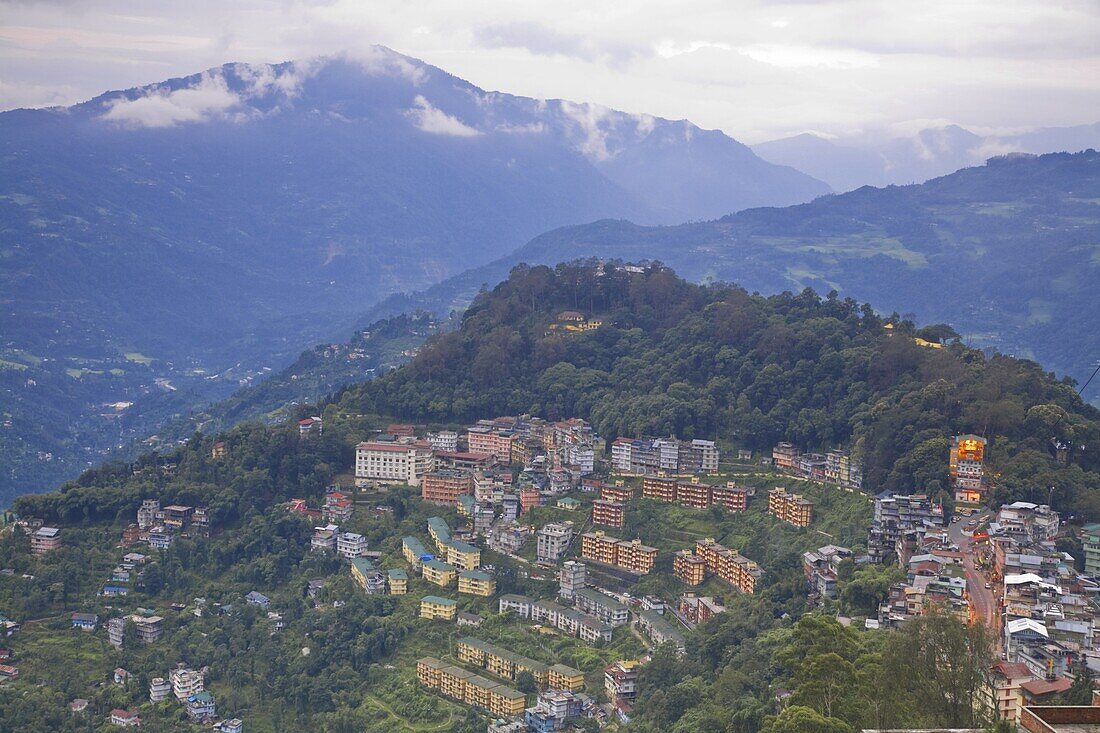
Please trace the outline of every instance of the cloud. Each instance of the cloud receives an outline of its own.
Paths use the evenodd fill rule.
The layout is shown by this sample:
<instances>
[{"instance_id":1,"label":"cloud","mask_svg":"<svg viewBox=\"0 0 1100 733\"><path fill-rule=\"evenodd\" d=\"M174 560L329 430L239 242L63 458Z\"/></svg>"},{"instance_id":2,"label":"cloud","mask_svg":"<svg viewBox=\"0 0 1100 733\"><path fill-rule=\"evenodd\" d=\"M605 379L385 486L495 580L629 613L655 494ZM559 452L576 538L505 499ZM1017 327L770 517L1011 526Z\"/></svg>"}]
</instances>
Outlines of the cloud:
<instances>
[{"instance_id":1,"label":"cloud","mask_svg":"<svg viewBox=\"0 0 1100 733\"><path fill-rule=\"evenodd\" d=\"M243 106L242 100L228 88L224 77L215 73L208 73L203 75L198 85L187 88L172 90L157 88L136 99L117 98L107 102L108 108L101 118L128 126L157 128L170 127L180 124L227 117L230 112Z\"/></svg>"},{"instance_id":2,"label":"cloud","mask_svg":"<svg viewBox=\"0 0 1100 733\"><path fill-rule=\"evenodd\" d=\"M428 71L427 67L386 47L373 45L366 48L344 54L348 59L358 63L364 70L371 74L385 76L399 76L418 86L428 78Z\"/></svg>"},{"instance_id":3,"label":"cloud","mask_svg":"<svg viewBox=\"0 0 1100 733\"><path fill-rule=\"evenodd\" d=\"M608 133L604 123L611 112L608 108L592 104L577 104L563 100L560 107L566 118L572 122L580 133L579 149L588 158L595 161L605 161L613 157L608 145Z\"/></svg>"},{"instance_id":4,"label":"cloud","mask_svg":"<svg viewBox=\"0 0 1100 733\"><path fill-rule=\"evenodd\" d=\"M414 107L408 110L408 115L412 118L419 129L427 133L460 137L473 137L483 134L476 129L467 125L458 119L436 108L422 95L417 95L414 100Z\"/></svg>"},{"instance_id":5,"label":"cloud","mask_svg":"<svg viewBox=\"0 0 1100 733\"><path fill-rule=\"evenodd\" d=\"M615 64L623 64L639 53L639 49L624 43L612 41L598 42L594 36L582 36L559 32L540 23L531 21L503 22L474 27L473 34L475 44L487 48L522 48L535 55L571 57L593 62L606 61Z\"/></svg>"}]
</instances>

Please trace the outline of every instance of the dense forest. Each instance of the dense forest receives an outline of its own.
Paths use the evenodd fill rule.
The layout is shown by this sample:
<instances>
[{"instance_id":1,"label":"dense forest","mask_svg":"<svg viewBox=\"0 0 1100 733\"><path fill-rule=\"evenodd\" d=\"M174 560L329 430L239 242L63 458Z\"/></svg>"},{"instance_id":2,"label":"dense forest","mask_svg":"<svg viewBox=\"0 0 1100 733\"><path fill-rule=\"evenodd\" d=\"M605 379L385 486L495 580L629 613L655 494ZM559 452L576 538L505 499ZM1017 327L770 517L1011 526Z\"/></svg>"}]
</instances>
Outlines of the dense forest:
<instances>
[{"instance_id":1,"label":"dense forest","mask_svg":"<svg viewBox=\"0 0 1100 733\"><path fill-rule=\"evenodd\" d=\"M555 267L518 267L506 282L479 295L456 331L432 335L412 362L370 382L356 385L299 414L324 414L325 433L302 439L293 421L271 426L251 422L215 436L196 434L176 449L90 470L53 493L19 497L13 510L64 527L66 548L35 559L18 527L0 533L0 612L26 625L11 641L23 677L0 689L0 718L30 732L99 730L106 709L142 703L147 679L179 661L211 667L209 681L223 711L244 715L250 730L384 731L429 729L465 733L484 730L484 723L467 709L417 688L411 670L417 656L451 647L462 629L415 620L415 598L363 597L339 563L308 553L311 522L288 515L281 503L298 496L313 502L353 463L353 445L393 419L452 425L508 412L591 419L604 437L650 433L715 438L727 449L740 445L764 451L783 438L812 449L848 444L866 461L865 490L946 491L947 442L954 432L979 432L991 438L997 499L1047 498L1079 520L1096 518L1100 413L1081 402L1071 382L1055 380L1034 363L968 349L948 326L919 326L853 301L807 291L766 297L726 284L692 285L657 263L644 269L576 263ZM765 566L762 588L754 595L726 594L728 610L688 635L688 655L658 647L640 679L642 694L628 729L648 733L840 733L898 724L961 727L983 723L969 699L991 655L983 630L935 614L896 632L875 633L841 625L833 615L869 616L899 571L878 566L844 567L838 600L819 614L809 612L799 554L822 543L821 530L859 550L869 515L868 496L806 486L820 513L812 531L778 523L755 504L743 515L635 502L625 531L661 548L662 560L636 592L682 591L668 571L670 550L685 546L684 536L715 536ZM128 607L192 606L196 597L238 607L230 614L169 613L164 643L113 650L102 637L68 629L69 611L105 612L96 591L118 559L117 537L145 498L208 507L213 535L180 540L167 551L154 552L141 588L122 602ZM604 664L643 653L629 632L593 649L492 615L492 602L471 599L462 608L487 616L481 635L533 657L577 666L598 692ZM420 503L414 490L397 489L361 502L353 525L390 567L400 563L400 536L424 533L424 518L440 510ZM553 582L529 577L512 558L489 553L503 593L554 594ZM144 705L148 730L184 730L178 707ZM282 633L241 598L255 588L268 595L286 622ZM553 327L564 310L576 310L603 325L581 332ZM125 688L104 681L116 665L136 671L140 682ZM69 716L67 701L88 697L98 718ZM327 583L318 600L306 598L306 583L320 577ZM743 479L759 491L782 480L770 475ZM543 507L532 522L566 515ZM212 457L214 440L226 442L227 456ZM1060 462L1050 440L1070 447Z\"/></svg>"}]
</instances>

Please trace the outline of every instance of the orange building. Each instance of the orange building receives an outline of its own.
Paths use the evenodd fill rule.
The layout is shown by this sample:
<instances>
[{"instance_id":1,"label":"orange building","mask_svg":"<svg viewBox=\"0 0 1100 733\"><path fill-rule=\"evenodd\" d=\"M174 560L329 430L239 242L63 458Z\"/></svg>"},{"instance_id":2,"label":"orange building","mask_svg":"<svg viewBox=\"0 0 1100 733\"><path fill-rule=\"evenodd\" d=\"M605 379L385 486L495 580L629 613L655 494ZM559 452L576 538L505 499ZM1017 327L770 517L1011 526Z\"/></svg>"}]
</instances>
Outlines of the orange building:
<instances>
[{"instance_id":1,"label":"orange building","mask_svg":"<svg viewBox=\"0 0 1100 733\"><path fill-rule=\"evenodd\" d=\"M432 503L449 505L453 506L457 505L459 496L473 494L473 477L470 472L457 469L440 469L424 475L421 480L422 499Z\"/></svg>"},{"instance_id":2,"label":"orange building","mask_svg":"<svg viewBox=\"0 0 1100 733\"><path fill-rule=\"evenodd\" d=\"M690 550L683 550L676 553L673 565L674 574L683 582L693 586L699 585L705 581L706 563L701 556L696 555Z\"/></svg>"},{"instance_id":3,"label":"orange building","mask_svg":"<svg viewBox=\"0 0 1100 733\"><path fill-rule=\"evenodd\" d=\"M600 487L600 498L610 501L625 503L634 498L634 488L626 485L620 486L604 484Z\"/></svg>"},{"instance_id":4,"label":"orange building","mask_svg":"<svg viewBox=\"0 0 1100 733\"><path fill-rule=\"evenodd\" d=\"M756 585L762 575L762 571L756 563L741 555L736 551L725 547L712 539L708 538L697 543L696 554L703 559L706 564L707 569L726 582L746 593L754 593Z\"/></svg>"},{"instance_id":5,"label":"orange building","mask_svg":"<svg viewBox=\"0 0 1100 733\"><path fill-rule=\"evenodd\" d=\"M625 510L624 505L619 502L599 499L592 502L592 524L599 525L621 528L625 523Z\"/></svg>"},{"instance_id":6,"label":"orange building","mask_svg":"<svg viewBox=\"0 0 1100 733\"><path fill-rule=\"evenodd\" d=\"M498 432L482 426L475 426L468 429L467 438L469 452L493 455L503 462L509 464L512 460L512 447L516 436L510 432Z\"/></svg>"},{"instance_id":7,"label":"orange building","mask_svg":"<svg viewBox=\"0 0 1100 733\"><path fill-rule=\"evenodd\" d=\"M747 510L748 497L748 493L747 489L727 484L725 487L712 487L711 492L712 504L717 504L723 506L728 512L743 512Z\"/></svg>"},{"instance_id":8,"label":"orange building","mask_svg":"<svg viewBox=\"0 0 1100 733\"><path fill-rule=\"evenodd\" d=\"M537 488L529 487L520 490L520 501L521 513L525 513L534 508L540 507L541 499L540 491Z\"/></svg>"},{"instance_id":9,"label":"orange building","mask_svg":"<svg viewBox=\"0 0 1100 733\"><path fill-rule=\"evenodd\" d=\"M677 483L676 479L647 476L643 480L643 485L642 489L643 497L655 499L667 502L672 502L676 501L677 495Z\"/></svg>"},{"instance_id":10,"label":"orange building","mask_svg":"<svg viewBox=\"0 0 1100 733\"><path fill-rule=\"evenodd\" d=\"M812 518L813 503L804 499L799 494L792 494L780 487L776 487L769 492L768 513L783 521L802 527L809 526Z\"/></svg>"},{"instance_id":11,"label":"orange building","mask_svg":"<svg viewBox=\"0 0 1100 733\"><path fill-rule=\"evenodd\" d=\"M676 500L683 505L692 508L702 510L708 508L711 504L711 488L709 485L700 483L678 483L676 486Z\"/></svg>"},{"instance_id":12,"label":"orange building","mask_svg":"<svg viewBox=\"0 0 1100 733\"><path fill-rule=\"evenodd\" d=\"M644 545L637 539L629 541L619 539L605 535L602 531L584 533L581 537L581 552L582 558L621 568L636 574L645 574L651 571L654 566L658 552L657 548Z\"/></svg>"}]
</instances>

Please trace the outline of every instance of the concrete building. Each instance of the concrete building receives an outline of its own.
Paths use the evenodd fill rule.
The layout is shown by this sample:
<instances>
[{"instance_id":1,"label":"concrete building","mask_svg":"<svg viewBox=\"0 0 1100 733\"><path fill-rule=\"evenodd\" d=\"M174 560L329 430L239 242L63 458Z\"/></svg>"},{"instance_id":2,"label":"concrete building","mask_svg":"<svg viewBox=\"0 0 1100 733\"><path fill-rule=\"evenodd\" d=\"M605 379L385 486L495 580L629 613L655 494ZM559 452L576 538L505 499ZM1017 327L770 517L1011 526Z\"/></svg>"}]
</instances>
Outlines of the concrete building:
<instances>
[{"instance_id":1,"label":"concrete building","mask_svg":"<svg viewBox=\"0 0 1100 733\"><path fill-rule=\"evenodd\" d=\"M808 527L812 519L813 503L796 494L792 494L780 487L776 487L769 492L768 503L768 513L781 520L800 527Z\"/></svg>"},{"instance_id":2,"label":"concrete building","mask_svg":"<svg viewBox=\"0 0 1100 733\"><path fill-rule=\"evenodd\" d=\"M441 587L448 587L453 583L458 572L456 566L434 559L423 563L422 568L422 573L425 580Z\"/></svg>"},{"instance_id":3,"label":"concrete building","mask_svg":"<svg viewBox=\"0 0 1100 733\"><path fill-rule=\"evenodd\" d=\"M493 595L496 590L496 581L487 573L477 570L466 570L458 574L458 592L483 597L488 597Z\"/></svg>"},{"instance_id":4,"label":"concrete building","mask_svg":"<svg viewBox=\"0 0 1100 733\"><path fill-rule=\"evenodd\" d=\"M336 540L336 550L339 555L350 560L356 558L363 556L367 551L367 540L363 535L350 532L345 532L337 535Z\"/></svg>"},{"instance_id":5,"label":"concrete building","mask_svg":"<svg viewBox=\"0 0 1100 733\"><path fill-rule=\"evenodd\" d=\"M61 530L58 528L44 526L37 529L30 537L31 547L31 551L34 556L40 556L60 548L62 543L61 534Z\"/></svg>"},{"instance_id":6,"label":"concrete building","mask_svg":"<svg viewBox=\"0 0 1100 733\"><path fill-rule=\"evenodd\" d=\"M1084 549L1085 561L1085 574L1089 577L1100 578L1100 523L1093 523L1085 526L1082 533L1082 541Z\"/></svg>"},{"instance_id":7,"label":"concrete building","mask_svg":"<svg viewBox=\"0 0 1100 733\"><path fill-rule=\"evenodd\" d=\"M690 550L681 550L676 553L673 564L673 569L675 576L687 585L696 586L704 583L706 571L706 563L703 558L695 554Z\"/></svg>"},{"instance_id":8,"label":"concrete building","mask_svg":"<svg viewBox=\"0 0 1100 733\"><path fill-rule=\"evenodd\" d=\"M562 522L560 523L548 523L537 531L537 548L536 553L537 561L551 563L559 561L568 549L573 537L573 522Z\"/></svg>"},{"instance_id":9,"label":"concrete building","mask_svg":"<svg viewBox=\"0 0 1100 733\"><path fill-rule=\"evenodd\" d=\"M191 696L204 690L204 678L202 672L190 669L181 664L169 672L169 678L173 694L179 702L183 703Z\"/></svg>"},{"instance_id":10,"label":"concrete building","mask_svg":"<svg viewBox=\"0 0 1100 733\"><path fill-rule=\"evenodd\" d=\"M430 448L410 443L367 441L357 445L356 452L355 475L358 483L365 483L373 481L381 483L403 483L412 486L419 486L423 476L434 469L434 458Z\"/></svg>"},{"instance_id":11,"label":"concrete building","mask_svg":"<svg viewBox=\"0 0 1100 733\"><path fill-rule=\"evenodd\" d=\"M987 442L984 438L971 434L954 436L949 459L949 471L950 479L955 495L955 501L960 504L978 504L982 502L985 490L984 481L984 456Z\"/></svg>"},{"instance_id":12,"label":"concrete building","mask_svg":"<svg viewBox=\"0 0 1100 733\"><path fill-rule=\"evenodd\" d=\"M623 527L625 523L625 507L622 503L601 499L593 500L591 519L593 524L619 528Z\"/></svg>"},{"instance_id":13,"label":"concrete building","mask_svg":"<svg viewBox=\"0 0 1100 733\"><path fill-rule=\"evenodd\" d=\"M577 590L584 588L586 584L586 566L582 563L570 560L563 563L559 576L559 594L562 598L569 599L573 599Z\"/></svg>"},{"instance_id":14,"label":"concrete building","mask_svg":"<svg viewBox=\"0 0 1100 733\"><path fill-rule=\"evenodd\" d=\"M457 603L452 599L430 595L422 598L420 604L420 618L424 619L433 620L441 619L450 621L454 620L457 610Z\"/></svg>"},{"instance_id":15,"label":"concrete building","mask_svg":"<svg viewBox=\"0 0 1100 733\"><path fill-rule=\"evenodd\" d=\"M472 496L474 492L474 485L473 474L467 470L448 468L441 468L424 475L421 483L422 499L427 502L444 505L457 506L460 496Z\"/></svg>"},{"instance_id":16,"label":"concrete building","mask_svg":"<svg viewBox=\"0 0 1100 733\"><path fill-rule=\"evenodd\" d=\"M629 622L629 611L626 606L617 600L596 590L588 588L576 589L574 596L575 605L581 611L609 624L614 627L622 626Z\"/></svg>"},{"instance_id":17,"label":"concrete building","mask_svg":"<svg viewBox=\"0 0 1100 733\"><path fill-rule=\"evenodd\" d=\"M149 689L149 698L151 702L156 703L166 700L172 695L172 686L170 682L164 678L160 677L155 677L151 679Z\"/></svg>"}]
</instances>

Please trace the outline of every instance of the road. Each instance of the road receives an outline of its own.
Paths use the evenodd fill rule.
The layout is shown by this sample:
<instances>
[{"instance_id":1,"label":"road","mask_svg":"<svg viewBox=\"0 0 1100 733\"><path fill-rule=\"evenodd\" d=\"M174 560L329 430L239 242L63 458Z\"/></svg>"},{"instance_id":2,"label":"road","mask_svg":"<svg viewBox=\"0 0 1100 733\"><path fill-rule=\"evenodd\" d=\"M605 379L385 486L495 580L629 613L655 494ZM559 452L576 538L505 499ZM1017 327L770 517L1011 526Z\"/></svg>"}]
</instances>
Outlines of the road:
<instances>
[{"instance_id":1,"label":"road","mask_svg":"<svg viewBox=\"0 0 1100 733\"><path fill-rule=\"evenodd\" d=\"M994 590L986 587L990 580L976 567L977 549L971 536L965 529L966 517L952 522L949 528L949 535L952 542L958 545L963 555L963 563L969 598L976 617L982 620L995 637L995 646L1000 649L1000 608L999 589Z\"/></svg>"}]
</instances>

